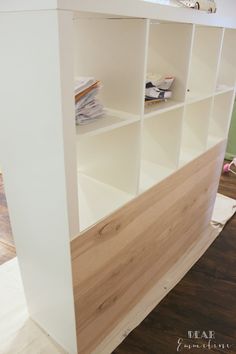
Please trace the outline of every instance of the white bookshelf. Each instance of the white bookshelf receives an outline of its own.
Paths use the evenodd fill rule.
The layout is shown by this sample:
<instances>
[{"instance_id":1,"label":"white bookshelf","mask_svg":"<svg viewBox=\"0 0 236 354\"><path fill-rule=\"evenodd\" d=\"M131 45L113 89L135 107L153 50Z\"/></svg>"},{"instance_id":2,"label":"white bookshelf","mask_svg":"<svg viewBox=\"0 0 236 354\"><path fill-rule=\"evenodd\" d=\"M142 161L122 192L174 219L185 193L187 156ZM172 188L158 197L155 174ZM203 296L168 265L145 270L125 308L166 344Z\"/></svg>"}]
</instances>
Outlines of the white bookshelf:
<instances>
[{"instance_id":1,"label":"white bookshelf","mask_svg":"<svg viewBox=\"0 0 236 354\"><path fill-rule=\"evenodd\" d=\"M179 170L184 171L176 176L178 189L178 176L185 173L182 166L191 162L227 137L235 91L236 33L235 15L210 14L134 0L84 1L50 1L0 1L0 30L8 36L0 36L1 88L0 121L2 120L0 135L1 167L3 171L12 226L30 314L33 319L70 354L77 354L75 318L81 320L80 311L75 313L75 298L80 290L76 280L87 289L97 281L96 274L109 281L120 275L115 271L109 275L103 271L115 264L118 269L121 258L129 279L126 286L130 291L135 274L135 259L142 258L142 237L137 237L140 223L145 221L147 228L138 236L149 234L143 248L152 249L152 238L148 231L154 224L148 220L153 209L152 199L159 199L154 186L161 182L166 198L171 200L168 179ZM105 107L104 117L91 124L75 127L74 80L76 76L92 76L101 81L103 86L99 97ZM148 72L175 76L172 99L149 107L144 104L145 79ZM101 323L113 320L113 310L119 302L123 304L123 300L109 295L107 299L98 296L96 314L103 316ZM84 339L93 341L92 334L100 340L104 332L91 316L85 326ZM89 257L87 253L102 255L104 243L109 244L110 258L101 257L101 272L93 273L96 256ZM129 252L137 238L139 250L133 258ZM79 245L74 247L75 256L72 260L71 247L75 240ZM72 263L79 279L72 280ZM89 346L82 350L78 341L79 352L94 351ZM177 220L173 219L173 224L185 222L185 215ZM178 191L175 204L179 205L182 197ZM103 219L99 232L93 226ZM13 90L16 82L21 84L22 90ZM138 286L131 297L141 293ZM217 147L212 153L221 154ZM120 324L120 319L115 318L114 323ZM142 308L150 308L146 302ZM81 301L76 298L76 305ZM187 167L195 169L196 165ZM122 314L131 310L127 308Z\"/></svg>"},{"instance_id":2,"label":"white bookshelf","mask_svg":"<svg viewBox=\"0 0 236 354\"><path fill-rule=\"evenodd\" d=\"M74 24L74 76L93 76L102 82L102 89L99 97L106 108L104 116L95 122L84 126L76 126L77 144L78 190L80 231L91 226L143 192L166 178L182 166L196 158L208 149L227 137L234 86L234 81L230 76L235 77L231 56L235 35L235 30L198 25L140 19L122 18L88 18L75 15ZM144 104L144 87L147 73L175 77L172 97L168 101L149 105Z\"/></svg>"}]
</instances>

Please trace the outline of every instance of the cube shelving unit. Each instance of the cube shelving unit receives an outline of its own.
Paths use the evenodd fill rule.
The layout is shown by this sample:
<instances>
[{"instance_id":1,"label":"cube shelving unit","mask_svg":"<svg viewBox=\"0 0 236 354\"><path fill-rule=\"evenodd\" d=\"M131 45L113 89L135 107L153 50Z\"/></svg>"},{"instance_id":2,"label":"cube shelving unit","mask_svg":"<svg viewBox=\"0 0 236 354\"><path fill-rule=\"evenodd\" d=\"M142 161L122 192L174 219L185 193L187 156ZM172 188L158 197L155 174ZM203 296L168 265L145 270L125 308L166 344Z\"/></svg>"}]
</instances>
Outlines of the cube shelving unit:
<instances>
[{"instance_id":1,"label":"cube shelving unit","mask_svg":"<svg viewBox=\"0 0 236 354\"><path fill-rule=\"evenodd\" d=\"M0 159L5 181L10 217L30 316L70 354L111 353L130 331L146 316L202 255L216 237L211 228L210 222L220 175L235 94L236 63L236 24L228 26L227 21L219 15L198 13L187 9L173 8L142 2L136 7L134 0L130 0L129 6L122 1L109 0L98 5L95 0L49 1L32 3L26 0L21 6L13 1L0 5L0 32L8 35L0 37L1 58L0 83ZM105 107L104 117L86 126L75 126L74 99L74 79L79 76L94 76L103 83L100 98ZM175 76L172 99L156 105L145 106L144 99L146 74L150 72Z\"/></svg>"}]
</instances>

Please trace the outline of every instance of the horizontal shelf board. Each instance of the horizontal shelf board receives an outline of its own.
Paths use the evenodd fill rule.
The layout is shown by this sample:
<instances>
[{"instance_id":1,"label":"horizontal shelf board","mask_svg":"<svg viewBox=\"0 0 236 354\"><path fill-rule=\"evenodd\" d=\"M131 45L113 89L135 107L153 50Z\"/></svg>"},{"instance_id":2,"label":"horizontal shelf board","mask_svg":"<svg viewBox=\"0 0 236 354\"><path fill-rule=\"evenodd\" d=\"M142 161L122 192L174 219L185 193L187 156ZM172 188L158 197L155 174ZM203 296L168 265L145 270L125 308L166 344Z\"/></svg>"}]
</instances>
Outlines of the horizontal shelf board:
<instances>
[{"instance_id":1,"label":"horizontal shelf board","mask_svg":"<svg viewBox=\"0 0 236 354\"><path fill-rule=\"evenodd\" d=\"M151 117L155 116L155 115L169 111L183 106L185 102L181 102L172 100L167 100L167 101L154 104L150 104L150 106L145 107L144 116L145 119Z\"/></svg>"},{"instance_id":2,"label":"horizontal shelf board","mask_svg":"<svg viewBox=\"0 0 236 354\"><path fill-rule=\"evenodd\" d=\"M199 93L201 92L197 93L188 94L186 98L186 102L187 104L192 103L193 103L204 100L210 98L214 96L214 95L213 91L212 93Z\"/></svg>"},{"instance_id":3,"label":"horizontal shelf board","mask_svg":"<svg viewBox=\"0 0 236 354\"><path fill-rule=\"evenodd\" d=\"M140 181L139 192L141 193L145 191L170 175L175 171L174 169L169 167L160 165L146 160L142 160L141 165Z\"/></svg>"},{"instance_id":4,"label":"horizontal shelf board","mask_svg":"<svg viewBox=\"0 0 236 354\"><path fill-rule=\"evenodd\" d=\"M217 88L215 92L215 96L235 90L234 86L221 85L221 86Z\"/></svg>"},{"instance_id":5,"label":"horizontal shelf board","mask_svg":"<svg viewBox=\"0 0 236 354\"><path fill-rule=\"evenodd\" d=\"M202 149L184 148L182 146L180 156L180 160L179 165L182 166L188 163L196 158L203 153L204 153L204 149L200 150Z\"/></svg>"},{"instance_id":6,"label":"horizontal shelf board","mask_svg":"<svg viewBox=\"0 0 236 354\"><path fill-rule=\"evenodd\" d=\"M112 186L101 182L95 179L81 173L78 173L78 185L79 207L79 212L80 232L91 226L103 218L107 216L131 200L134 196L116 188Z\"/></svg>"},{"instance_id":7,"label":"horizontal shelf board","mask_svg":"<svg viewBox=\"0 0 236 354\"><path fill-rule=\"evenodd\" d=\"M131 124L140 120L138 116L128 114L128 113L116 111L108 110L106 110L104 115L96 120L96 121L83 125L77 125L76 128L76 132L77 136L81 137L84 136L91 136L95 135L121 127L126 125Z\"/></svg>"}]
</instances>

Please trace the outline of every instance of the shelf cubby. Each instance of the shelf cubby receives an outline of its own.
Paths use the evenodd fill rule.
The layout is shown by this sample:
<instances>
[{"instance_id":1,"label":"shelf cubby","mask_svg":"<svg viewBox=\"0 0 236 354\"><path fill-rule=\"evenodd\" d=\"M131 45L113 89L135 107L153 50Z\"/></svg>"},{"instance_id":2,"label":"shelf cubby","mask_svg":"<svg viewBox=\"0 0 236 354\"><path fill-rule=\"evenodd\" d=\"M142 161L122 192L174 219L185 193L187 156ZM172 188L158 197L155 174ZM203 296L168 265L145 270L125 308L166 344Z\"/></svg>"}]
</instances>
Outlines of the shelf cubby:
<instances>
[{"instance_id":1,"label":"shelf cubby","mask_svg":"<svg viewBox=\"0 0 236 354\"><path fill-rule=\"evenodd\" d=\"M214 97L212 110L210 120L208 139L208 147L212 147L223 139L227 139L230 122L231 118L232 108L234 100L234 90L224 93L218 94Z\"/></svg>"},{"instance_id":2,"label":"shelf cubby","mask_svg":"<svg viewBox=\"0 0 236 354\"><path fill-rule=\"evenodd\" d=\"M140 185L139 191L142 192L164 179L171 174L177 169L179 156L183 109L179 108L165 113L159 114L153 117L144 120L143 126L142 141L141 162Z\"/></svg>"},{"instance_id":3,"label":"shelf cubby","mask_svg":"<svg viewBox=\"0 0 236 354\"><path fill-rule=\"evenodd\" d=\"M80 136L77 140L77 156L78 178L79 208L80 231L92 225L115 210L122 206L130 200L136 195L138 186L139 161L140 123L136 122L122 127L95 135L90 135Z\"/></svg>"},{"instance_id":4,"label":"shelf cubby","mask_svg":"<svg viewBox=\"0 0 236 354\"><path fill-rule=\"evenodd\" d=\"M143 84L145 53L144 49L147 29L146 21L142 19L132 19L126 18L122 19L93 18L95 19L80 18L74 19L74 58L75 76L93 76L102 82L102 88L100 94L100 98L105 107L110 109L124 112L136 115L140 115L142 107L143 95Z\"/></svg>"},{"instance_id":5,"label":"shelf cubby","mask_svg":"<svg viewBox=\"0 0 236 354\"><path fill-rule=\"evenodd\" d=\"M236 30L234 29L225 29L224 32L223 43L220 62L219 71L217 82L217 91L224 90L228 88L229 87L234 87L236 82L236 66L235 68L236 58L235 44L236 42Z\"/></svg>"},{"instance_id":6,"label":"shelf cubby","mask_svg":"<svg viewBox=\"0 0 236 354\"><path fill-rule=\"evenodd\" d=\"M185 97L188 66L190 53L190 46L192 35L192 25L173 23L157 23L153 22L150 24L149 35L148 52L147 69L147 73L151 73L163 76L174 76L175 80L171 88L173 92L172 98L165 102L150 106L145 108L145 115L154 115L159 111L163 111L173 107L177 108L179 103L184 101Z\"/></svg>"},{"instance_id":7,"label":"shelf cubby","mask_svg":"<svg viewBox=\"0 0 236 354\"><path fill-rule=\"evenodd\" d=\"M122 112L111 110L105 110L104 115L100 117L95 121L88 124L81 125L77 125L76 128L76 133L78 137L81 137L87 135L91 135L89 136L100 134L100 133L115 129L126 125L131 124L136 121L140 120L140 117L138 116L128 114L124 114L124 112Z\"/></svg>"},{"instance_id":8,"label":"shelf cubby","mask_svg":"<svg viewBox=\"0 0 236 354\"><path fill-rule=\"evenodd\" d=\"M185 108L183 124L183 129L181 145L180 162L180 166L181 166L189 162L198 156L206 150L207 144L207 138L211 107L212 103L212 98L189 104Z\"/></svg>"},{"instance_id":9,"label":"shelf cubby","mask_svg":"<svg viewBox=\"0 0 236 354\"><path fill-rule=\"evenodd\" d=\"M196 25L194 31L191 57L189 74L187 92L187 101L190 102L201 100L210 96L215 92L216 80L216 75L218 64L218 60L220 52L222 40L223 33L223 29L219 28L202 26Z\"/></svg>"}]
</instances>

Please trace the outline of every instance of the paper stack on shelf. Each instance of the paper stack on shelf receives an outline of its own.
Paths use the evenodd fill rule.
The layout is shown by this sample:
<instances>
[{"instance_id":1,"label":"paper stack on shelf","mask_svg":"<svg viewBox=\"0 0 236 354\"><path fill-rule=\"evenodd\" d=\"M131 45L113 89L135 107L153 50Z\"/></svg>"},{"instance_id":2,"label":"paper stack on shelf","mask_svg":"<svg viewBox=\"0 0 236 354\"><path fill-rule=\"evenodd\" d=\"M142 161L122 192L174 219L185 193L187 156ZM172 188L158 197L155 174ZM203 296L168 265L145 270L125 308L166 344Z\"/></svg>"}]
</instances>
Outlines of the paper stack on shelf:
<instances>
[{"instance_id":1,"label":"paper stack on shelf","mask_svg":"<svg viewBox=\"0 0 236 354\"><path fill-rule=\"evenodd\" d=\"M150 103L165 101L169 99L172 95L172 91L170 89L174 81L174 77L172 76L161 77L161 76L150 74L148 74L146 79L145 94L145 102L148 103L152 102Z\"/></svg>"},{"instance_id":2,"label":"paper stack on shelf","mask_svg":"<svg viewBox=\"0 0 236 354\"><path fill-rule=\"evenodd\" d=\"M98 93L101 87L100 81L96 81L93 77L79 77L75 82L75 91L74 89L75 97L75 110L76 124L81 125L90 123L102 117L104 113L104 107L97 98Z\"/></svg>"}]
</instances>

